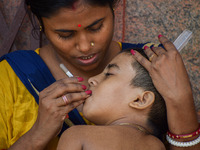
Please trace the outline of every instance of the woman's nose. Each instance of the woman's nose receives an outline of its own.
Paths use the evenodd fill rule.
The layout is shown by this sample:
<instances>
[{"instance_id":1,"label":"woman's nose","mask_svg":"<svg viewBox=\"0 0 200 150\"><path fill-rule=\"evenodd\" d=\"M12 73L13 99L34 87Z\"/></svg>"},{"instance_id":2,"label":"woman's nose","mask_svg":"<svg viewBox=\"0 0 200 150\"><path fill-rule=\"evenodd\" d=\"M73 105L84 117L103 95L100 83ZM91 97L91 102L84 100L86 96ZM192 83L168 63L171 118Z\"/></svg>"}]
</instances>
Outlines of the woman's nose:
<instances>
[{"instance_id":1,"label":"woman's nose","mask_svg":"<svg viewBox=\"0 0 200 150\"><path fill-rule=\"evenodd\" d=\"M91 41L90 41L85 33L83 33L79 35L77 42L77 49L82 52L85 53L87 53L91 48Z\"/></svg>"}]
</instances>

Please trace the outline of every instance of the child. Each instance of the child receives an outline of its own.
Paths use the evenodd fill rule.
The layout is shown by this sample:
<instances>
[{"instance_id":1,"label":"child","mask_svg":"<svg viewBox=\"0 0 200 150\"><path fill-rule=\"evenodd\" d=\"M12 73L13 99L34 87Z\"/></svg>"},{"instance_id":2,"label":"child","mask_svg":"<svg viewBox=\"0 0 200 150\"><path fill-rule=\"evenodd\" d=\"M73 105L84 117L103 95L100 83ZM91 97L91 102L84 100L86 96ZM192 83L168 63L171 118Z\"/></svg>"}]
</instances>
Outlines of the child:
<instances>
[{"instance_id":1,"label":"child","mask_svg":"<svg viewBox=\"0 0 200 150\"><path fill-rule=\"evenodd\" d=\"M161 141L168 128L167 123L165 102L155 88L148 73L132 56L130 50L126 50L116 56L104 70L102 73L89 79L90 90L92 90L92 94L85 102L83 106L83 114L88 120L96 124L95 126L84 125L78 126L74 126L65 131L59 142L57 150L122 150L134 150L132 149L141 150L149 149L156 150L166 149L164 145Z\"/></svg>"}]
</instances>

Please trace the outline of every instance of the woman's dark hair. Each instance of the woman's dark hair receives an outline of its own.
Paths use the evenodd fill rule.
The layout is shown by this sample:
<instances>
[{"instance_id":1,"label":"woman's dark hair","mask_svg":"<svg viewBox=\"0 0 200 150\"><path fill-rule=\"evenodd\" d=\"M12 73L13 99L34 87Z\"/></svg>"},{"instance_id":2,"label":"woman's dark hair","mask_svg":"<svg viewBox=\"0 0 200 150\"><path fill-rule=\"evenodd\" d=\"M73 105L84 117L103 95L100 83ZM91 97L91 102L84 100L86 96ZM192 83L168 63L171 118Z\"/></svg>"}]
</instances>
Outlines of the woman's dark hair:
<instances>
[{"instance_id":1,"label":"woman's dark hair","mask_svg":"<svg viewBox=\"0 0 200 150\"><path fill-rule=\"evenodd\" d=\"M33 14L36 15L39 20L41 20L41 17L49 17L55 13L55 12L61 8L73 8L73 6L76 2L80 1L84 4L87 4L93 6L104 6L109 5L113 11L113 7L117 4L119 0L25 0L26 6L27 4L30 8Z\"/></svg>"},{"instance_id":2,"label":"woman's dark hair","mask_svg":"<svg viewBox=\"0 0 200 150\"><path fill-rule=\"evenodd\" d=\"M139 87L145 90L146 91L152 91L155 95L155 100L148 115L148 125L152 128L153 132L153 134L161 140L164 141L164 136L168 130L167 115L165 102L163 98L156 89L148 72L143 66L136 61L133 61L132 65L134 70L136 71L136 74L132 80L131 85L135 87ZM137 53L138 52L148 59L146 55L143 50L144 49L137 49ZM127 49L123 51L121 52L129 55L133 55L130 53L130 49Z\"/></svg>"}]
</instances>

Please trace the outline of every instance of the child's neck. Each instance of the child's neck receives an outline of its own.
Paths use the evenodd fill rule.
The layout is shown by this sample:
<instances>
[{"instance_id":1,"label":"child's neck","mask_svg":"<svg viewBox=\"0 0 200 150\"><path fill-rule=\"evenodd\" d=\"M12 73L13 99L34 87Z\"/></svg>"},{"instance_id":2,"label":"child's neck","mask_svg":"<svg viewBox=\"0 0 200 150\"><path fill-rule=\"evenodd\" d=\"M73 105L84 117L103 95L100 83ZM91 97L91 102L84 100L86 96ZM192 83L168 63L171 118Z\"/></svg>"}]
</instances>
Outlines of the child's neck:
<instances>
[{"instance_id":1,"label":"child's neck","mask_svg":"<svg viewBox=\"0 0 200 150\"><path fill-rule=\"evenodd\" d=\"M140 125L137 124L124 122L124 123L117 124L120 126L126 126L131 127L141 132L148 134L153 134L151 132L144 127Z\"/></svg>"},{"instance_id":2,"label":"child's neck","mask_svg":"<svg viewBox=\"0 0 200 150\"><path fill-rule=\"evenodd\" d=\"M147 125L145 116L144 118L140 117L141 118L134 117L132 118L122 118L114 121L106 125L118 125L122 126L120 125L129 126L137 126L142 128L146 130L150 133L151 133L153 132L151 128Z\"/></svg>"}]
</instances>

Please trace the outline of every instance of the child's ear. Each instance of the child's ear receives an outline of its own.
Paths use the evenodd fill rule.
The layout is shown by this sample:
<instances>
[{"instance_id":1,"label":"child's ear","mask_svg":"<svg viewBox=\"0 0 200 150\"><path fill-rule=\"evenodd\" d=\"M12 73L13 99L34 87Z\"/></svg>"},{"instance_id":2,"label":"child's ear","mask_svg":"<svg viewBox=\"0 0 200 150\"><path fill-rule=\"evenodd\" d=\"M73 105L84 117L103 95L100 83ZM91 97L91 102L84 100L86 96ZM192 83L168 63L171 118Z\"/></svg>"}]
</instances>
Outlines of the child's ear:
<instances>
[{"instance_id":1,"label":"child's ear","mask_svg":"<svg viewBox=\"0 0 200 150\"><path fill-rule=\"evenodd\" d=\"M129 103L129 106L136 109L145 109L152 105L155 99L155 94L153 92L149 91L146 91L141 94L143 95L141 95Z\"/></svg>"}]
</instances>

